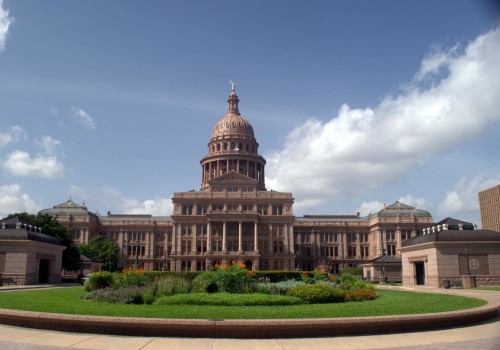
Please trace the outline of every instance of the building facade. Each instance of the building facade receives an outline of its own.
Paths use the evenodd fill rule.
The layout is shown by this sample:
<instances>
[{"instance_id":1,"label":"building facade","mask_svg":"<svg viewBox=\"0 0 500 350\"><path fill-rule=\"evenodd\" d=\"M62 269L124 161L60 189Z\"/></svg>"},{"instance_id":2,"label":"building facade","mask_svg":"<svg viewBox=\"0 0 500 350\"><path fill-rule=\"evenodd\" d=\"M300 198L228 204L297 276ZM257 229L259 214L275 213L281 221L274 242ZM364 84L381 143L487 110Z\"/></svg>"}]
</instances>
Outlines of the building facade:
<instances>
[{"instance_id":1,"label":"building facade","mask_svg":"<svg viewBox=\"0 0 500 350\"><path fill-rule=\"evenodd\" d=\"M410 239L404 242L400 250L402 255L403 285L426 285L436 287L445 286L445 281L454 283L458 282L460 286L465 287L496 285L500 284L500 233L489 230L476 230L472 224L451 218L447 218L424 230L424 234Z\"/></svg>"},{"instance_id":2,"label":"building facade","mask_svg":"<svg viewBox=\"0 0 500 350\"><path fill-rule=\"evenodd\" d=\"M478 193L482 229L495 231L500 233L500 184L483 190Z\"/></svg>"},{"instance_id":3,"label":"building facade","mask_svg":"<svg viewBox=\"0 0 500 350\"><path fill-rule=\"evenodd\" d=\"M294 199L292 193L267 190L265 184L265 160L258 152L259 147L252 125L239 113L239 100L233 88L228 98L228 108L226 114L215 124L208 145L208 154L201 159L201 185L199 190L173 193L173 211L171 216L132 215L109 213L105 216L89 212L85 205L76 204L71 200L40 212L57 216L58 221L73 230L76 243L87 243L95 234L101 234L121 247L123 267L135 264L151 270L192 271L209 269L218 264L239 262L254 270L312 270L321 264L333 272L339 272L348 266L353 267L386 254L398 258L402 241L422 234L422 229L433 223L429 212L398 202L383 207L379 212L363 217L359 215L307 215L296 218L293 213Z\"/></svg>"},{"instance_id":4,"label":"building facade","mask_svg":"<svg viewBox=\"0 0 500 350\"><path fill-rule=\"evenodd\" d=\"M56 238L42 232L40 228L31 225L16 218L10 218L0 222L0 285L24 285L42 283L59 283L61 279L62 253L66 247Z\"/></svg>"}]
</instances>

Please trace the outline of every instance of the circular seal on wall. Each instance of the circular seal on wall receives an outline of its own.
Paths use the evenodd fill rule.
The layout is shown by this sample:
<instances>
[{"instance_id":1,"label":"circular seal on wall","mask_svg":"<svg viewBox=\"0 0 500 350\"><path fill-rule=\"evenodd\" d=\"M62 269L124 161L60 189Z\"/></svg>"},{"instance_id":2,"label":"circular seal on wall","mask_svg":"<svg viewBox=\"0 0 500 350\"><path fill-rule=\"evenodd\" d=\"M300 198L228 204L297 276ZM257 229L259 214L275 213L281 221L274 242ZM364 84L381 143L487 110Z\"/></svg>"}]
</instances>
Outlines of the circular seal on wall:
<instances>
[{"instance_id":1,"label":"circular seal on wall","mask_svg":"<svg viewBox=\"0 0 500 350\"><path fill-rule=\"evenodd\" d=\"M469 263L469 267L472 269L476 269L479 268L479 262L478 260L473 258L474 259L470 259Z\"/></svg>"}]
</instances>

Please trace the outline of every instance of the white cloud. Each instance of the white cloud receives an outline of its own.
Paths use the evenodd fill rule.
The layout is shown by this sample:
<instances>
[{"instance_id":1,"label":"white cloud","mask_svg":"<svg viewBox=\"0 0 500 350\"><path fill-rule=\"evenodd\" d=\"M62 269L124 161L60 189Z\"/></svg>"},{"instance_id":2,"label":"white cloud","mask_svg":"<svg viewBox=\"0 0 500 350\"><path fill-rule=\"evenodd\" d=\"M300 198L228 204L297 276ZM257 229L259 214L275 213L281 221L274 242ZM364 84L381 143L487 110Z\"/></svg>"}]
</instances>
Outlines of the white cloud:
<instances>
[{"instance_id":1,"label":"white cloud","mask_svg":"<svg viewBox=\"0 0 500 350\"><path fill-rule=\"evenodd\" d=\"M84 189L78 186L71 184L69 190L71 195L77 195L84 200L88 198L87 197L85 193Z\"/></svg>"},{"instance_id":2,"label":"white cloud","mask_svg":"<svg viewBox=\"0 0 500 350\"><path fill-rule=\"evenodd\" d=\"M92 118L87 112L80 108L76 107L72 108L72 115L86 130L91 131L95 130L96 129L96 125L93 120Z\"/></svg>"},{"instance_id":3,"label":"white cloud","mask_svg":"<svg viewBox=\"0 0 500 350\"><path fill-rule=\"evenodd\" d=\"M464 176L457 182L452 190L448 191L444 199L438 206L438 214L442 217L453 217L459 219L465 219L470 216L479 212L479 208L478 191L491 187L500 183L500 174L486 180L484 174L478 174L472 177Z\"/></svg>"},{"instance_id":4,"label":"white cloud","mask_svg":"<svg viewBox=\"0 0 500 350\"><path fill-rule=\"evenodd\" d=\"M383 208L384 204L378 201L370 201L366 202L363 202L360 207L355 212L359 212L361 217L378 212Z\"/></svg>"},{"instance_id":5,"label":"white cloud","mask_svg":"<svg viewBox=\"0 0 500 350\"><path fill-rule=\"evenodd\" d=\"M50 155L55 155L62 147L62 146L61 142L55 139L50 136L42 136L40 139L35 141L35 142L42 150L45 154Z\"/></svg>"},{"instance_id":6,"label":"white cloud","mask_svg":"<svg viewBox=\"0 0 500 350\"><path fill-rule=\"evenodd\" d=\"M20 185L15 184L13 185L0 185L0 217L2 218L8 215L13 213L20 212L37 213L41 208L38 204L29 197L26 193L22 193Z\"/></svg>"},{"instance_id":7,"label":"white cloud","mask_svg":"<svg viewBox=\"0 0 500 350\"><path fill-rule=\"evenodd\" d=\"M500 56L500 30L496 29L477 38L460 51L457 45L447 52L435 52L424 59L415 81L411 82L400 95L386 98L375 108L353 109L346 105L341 107L337 116L327 122L311 119L289 133L281 150L267 156L267 184L269 189L292 191L297 199L297 207L307 208L335 197L339 199L348 198L391 183L414 168L420 166L433 156L442 153L467 139L478 135L492 124L500 122L500 66L497 61ZM437 80L429 87L427 81L433 77ZM445 69L448 74L441 74Z\"/></svg>"},{"instance_id":8,"label":"white cloud","mask_svg":"<svg viewBox=\"0 0 500 350\"><path fill-rule=\"evenodd\" d=\"M21 141L26 140L27 136L27 135L26 131L22 128L18 126L13 126L8 128L7 132L0 132L0 148L4 147L11 142L17 142Z\"/></svg>"},{"instance_id":9,"label":"white cloud","mask_svg":"<svg viewBox=\"0 0 500 350\"><path fill-rule=\"evenodd\" d=\"M12 25L14 21L14 17L9 17L9 11L3 8L3 0L0 0L0 52L1 52L5 49L5 45L10 25Z\"/></svg>"},{"instance_id":10,"label":"white cloud","mask_svg":"<svg viewBox=\"0 0 500 350\"><path fill-rule=\"evenodd\" d=\"M424 198L420 197L416 197L412 195L406 194L408 195L402 196L399 200L400 202L414 207L418 209L422 209L425 210L433 205L430 203Z\"/></svg>"},{"instance_id":11,"label":"white cloud","mask_svg":"<svg viewBox=\"0 0 500 350\"><path fill-rule=\"evenodd\" d=\"M150 214L154 216L162 216L171 215L172 209L172 204L170 199L157 197L154 199L148 199L143 201L133 198L125 198L118 190L107 187L103 189L105 201L109 208L112 208L119 213L128 214Z\"/></svg>"},{"instance_id":12,"label":"white cloud","mask_svg":"<svg viewBox=\"0 0 500 350\"><path fill-rule=\"evenodd\" d=\"M27 176L45 178L61 178L64 174L64 165L58 161L57 157L49 155L48 156L38 155L34 158L30 156L28 152L17 150L9 154L4 162L4 168L13 175L18 176Z\"/></svg>"}]
</instances>

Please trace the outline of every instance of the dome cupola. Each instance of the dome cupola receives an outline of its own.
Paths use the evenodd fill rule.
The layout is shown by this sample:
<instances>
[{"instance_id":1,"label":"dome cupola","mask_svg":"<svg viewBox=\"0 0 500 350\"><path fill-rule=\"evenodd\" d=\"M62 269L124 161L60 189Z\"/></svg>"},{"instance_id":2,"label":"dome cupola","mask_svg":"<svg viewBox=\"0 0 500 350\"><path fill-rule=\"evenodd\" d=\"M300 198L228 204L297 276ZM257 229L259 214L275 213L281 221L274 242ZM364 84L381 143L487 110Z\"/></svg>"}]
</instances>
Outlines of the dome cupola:
<instances>
[{"instance_id":1,"label":"dome cupola","mask_svg":"<svg viewBox=\"0 0 500 350\"><path fill-rule=\"evenodd\" d=\"M227 100L228 104L228 109L225 115L215 124L208 147L208 155L201 160L203 171L202 184L201 189L208 188L208 181L231 171L234 171L259 181L259 188L265 190L264 179L264 166L266 162L258 153L258 144L255 137L253 128L249 121L240 114L239 109L239 99L234 88L234 83L231 82L232 86L231 92Z\"/></svg>"}]
</instances>

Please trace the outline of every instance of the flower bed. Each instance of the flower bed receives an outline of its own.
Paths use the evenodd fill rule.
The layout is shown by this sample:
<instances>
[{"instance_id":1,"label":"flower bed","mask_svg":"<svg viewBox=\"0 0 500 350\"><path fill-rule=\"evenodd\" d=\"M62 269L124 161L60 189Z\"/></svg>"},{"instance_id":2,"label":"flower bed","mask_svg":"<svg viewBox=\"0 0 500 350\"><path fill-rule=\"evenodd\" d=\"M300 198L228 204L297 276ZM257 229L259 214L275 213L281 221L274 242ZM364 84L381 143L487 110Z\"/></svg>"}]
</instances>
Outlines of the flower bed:
<instances>
[{"instance_id":1,"label":"flower bed","mask_svg":"<svg viewBox=\"0 0 500 350\"><path fill-rule=\"evenodd\" d=\"M311 273L303 272L298 280L292 280L272 282L260 272L258 278L253 271L247 270L244 264L218 265L211 271L188 275L180 273L175 274L169 273L163 274L147 272L141 269L128 269L119 274L114 274L107 272L93 273L85 283L85 294L81 300L128 304L175 304L222 305L288 305L300 303L310 304L319 303L333 303L372 300L376 298L375 288L372 284L347 273L337 276L325 272L315 271ZM212 297L208 294L217 294Z\"/></svg>"}]
</instances>

